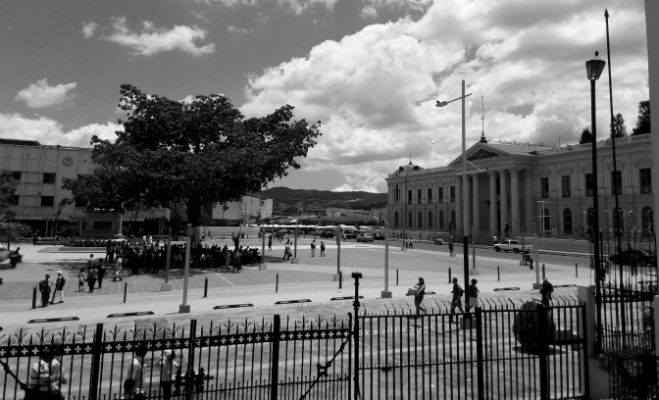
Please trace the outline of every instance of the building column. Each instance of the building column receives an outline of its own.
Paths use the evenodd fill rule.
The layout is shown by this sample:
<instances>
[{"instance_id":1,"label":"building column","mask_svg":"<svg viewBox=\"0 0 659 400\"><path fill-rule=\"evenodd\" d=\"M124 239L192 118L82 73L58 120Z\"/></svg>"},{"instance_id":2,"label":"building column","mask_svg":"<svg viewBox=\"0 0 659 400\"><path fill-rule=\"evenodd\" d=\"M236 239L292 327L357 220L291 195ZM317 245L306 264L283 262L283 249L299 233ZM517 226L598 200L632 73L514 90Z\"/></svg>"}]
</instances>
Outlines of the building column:
<instances>
[{"instance_id":1,"label":"building column","mask_svg":"<svg viewBox=\"0 0 659 400\"><path fill-rule=\"evenodd\" d=\"M497 172L493 170L488 171L489 177L489 197L490 201L489 214L489 223L490 227L489 229L490 235L498 235L497 222L497 203L496 184Z\"/></svg>"},{"instance_id":2,"label":"building column","mask_svg":"<svg viewBox=\"0 0 659 400\"><path fill-rule=\"evenodd\" d=\"M464 190L465 192L465 199L463 199L463 207L465 215L463 217L465 221L463 229L464 229L464 235L469 236L472 232L472 218L471 220L472 213L471 190L470 180L471 180L469 175L463 175L463 185L466 185Z\"/></svg>"},{"instance_id":3,"label":"building column","mask_svg":"<svg viewBox=\"0 0 659 400\"><path fill-rule=\"evenodd\" d=\"M515 235L519 235L520 229L520 225L519 200L520 196L519 189L519 168L513 168L510 170L511 176L511 217L512 215L511 224L511 228Z\"/></svg>"},{"instance_id":4,"label":"building column","mask_svg":"<svg viewBox=\"0 0 659 400\"><path fill-rule=\"evenodd\" d=\"M463 210L462 199L462 180L459 175L456 180L455 191L455 200L456 198L455 207L456 213L455 230L456 236L462 236L464 231L462 215Z\"/></svg>"},{"instance_id":5,"label":"building column","mask_svg":"<svg viewBox=\"0 0 659 400\"><path fill-rule=\"evenodd\" d=\"M532 189L533 185L532 179L532 175L528 169L524 171L526 177L525 188L525 197L524 202L526 206L525 213L525 232L538 232L534 228L535 219L534 212L534 208L533 193Z\"/></svg>"},{"instance_id":6,"label":"building column","mask_svg":"<svg viewBox=\"0 0 659 400\"><path fill-rule=\"evenodd\" d=\"M500 172L500 190L501 212L501 226L502 230L501 234L504 235L505 225L510 223L508 212L508 192L507 185L508 187L507 170L503 168Z\"/></svg>"},{"instance_id":7,"label":"building column","mask_svg":"<svg viewBox=\"0 0 659 400\"><path fill-rule=\"evenodd\" d=\"M472 177L472 208L473 212L472 227L472 232L474 243L475 243L480 231L480 225L479 188L479 175L475 173Z\"/></svg>"}]
</instances>

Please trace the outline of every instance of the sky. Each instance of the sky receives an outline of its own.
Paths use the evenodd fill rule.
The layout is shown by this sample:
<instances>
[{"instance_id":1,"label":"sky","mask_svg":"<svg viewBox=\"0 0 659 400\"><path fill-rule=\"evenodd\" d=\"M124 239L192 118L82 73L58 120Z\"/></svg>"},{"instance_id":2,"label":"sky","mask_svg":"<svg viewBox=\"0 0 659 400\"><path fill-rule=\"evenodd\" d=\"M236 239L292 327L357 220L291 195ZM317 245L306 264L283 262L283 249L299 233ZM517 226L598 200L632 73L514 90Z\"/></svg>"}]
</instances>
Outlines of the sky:
<instances>
[{"instance_id":1,"label":"sky","mask_svg":"<svg viewBox=\"0 0 659 400\"><path fill-rule=\"evenodd\" d=\"M129 83L147 92L178 100L194 95L223 94L247 117L267 115L286 103L295 107L295 118L321 122L322 135L299 169L268 185L321 190L386 192L386 176L410 161L424 168L445 166L461 154L461 109L459 100L439 109L434 101L459 98L463 79L467 88L466 115L467 147L477 142L483 132L490 142L507 141L553 145L576 144L584 128L590 127L590 93L584 65L597 49L606 61L605 8L609 11L614 112L623 114L628 133L636 126L638 103L649 98L646 37L643 1L639 0L112 0L0 0L0 137L37 140L43 144L89 147L91 135L113 140L122 116L118 106L120 84ZM606 69L597 84L598 137L608 134L609 114L608 76Z\"/></svg>"}]
</instances>

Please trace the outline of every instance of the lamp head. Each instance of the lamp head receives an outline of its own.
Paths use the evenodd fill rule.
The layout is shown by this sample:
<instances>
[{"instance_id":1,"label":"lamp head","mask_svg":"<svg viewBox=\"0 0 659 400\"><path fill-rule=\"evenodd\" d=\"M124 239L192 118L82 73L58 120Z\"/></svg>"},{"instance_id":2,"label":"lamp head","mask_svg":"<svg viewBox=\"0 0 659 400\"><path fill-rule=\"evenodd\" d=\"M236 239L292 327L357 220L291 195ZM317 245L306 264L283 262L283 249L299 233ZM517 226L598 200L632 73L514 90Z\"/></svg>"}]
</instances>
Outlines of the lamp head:
<instances>
[{"instance_id":1,"label":"lamp head","mask_svg":"<svg viewBox=\"0 0 659 400\"><path fill-rule=\"evenodd\" d=\"M599 54L596 50L595 54L595 58L587 61L586 62L587 78L592 81L598 80L603 70L605 65L605 61L598 57Z\"/></svg>"},{"instance_id":2,"label":"lamp head","mask_svg":"<svg viewBox=\"0 0 659 400\"><path fill-rule=\"evenodd\" d=\"M436 101L436 107L443 107L447 105L448 103L445 101L438 101L440 100Z\"/></svg>"}]
</instances>

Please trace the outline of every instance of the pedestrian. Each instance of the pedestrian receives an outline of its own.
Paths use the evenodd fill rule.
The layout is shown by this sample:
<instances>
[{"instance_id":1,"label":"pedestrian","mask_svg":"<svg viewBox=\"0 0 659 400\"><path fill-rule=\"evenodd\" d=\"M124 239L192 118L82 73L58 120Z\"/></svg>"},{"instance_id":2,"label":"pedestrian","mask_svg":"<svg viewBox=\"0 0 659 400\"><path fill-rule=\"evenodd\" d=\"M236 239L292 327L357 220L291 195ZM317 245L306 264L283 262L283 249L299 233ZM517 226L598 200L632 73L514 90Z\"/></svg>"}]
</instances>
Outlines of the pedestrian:
<instances>
[{"instance_id":1,"label":"pedestrian","mask_svg":"<svg viewBox=\"0 0 659 400\"><path fill-rule=\"evenodd\" d=\"M56 303L63 303L63 291L65 283L66 282L64 277L62 271L58 271L57 276L55 281L53 295L51 300L51 304L55 304L55 298L58 297L59 301Z\"/></svg>"},{"instance_id":2,"label":"pedestrian","mask_svg":"<svg viewBox=\"0 0 659 400\"><path fill-rule=\"evenodd\" d=\"M467 303L469 307L479 307L479 301L478 296L479 290L476 285L477 285L477 280L475 279L471 279L471 283L468 288L467 291Z\"/></svg>"},{"instance_id":3,"label":"pedestrian","mask_svg":"<svg viewBox=\"0 0 659 400\"><path fill-rule=\"evenodd\" d=\"M273 243L272 235L269 235L268 238L268 250L271 251L272 249L272 241Z\"/></svg>"},{"instance_id":4,"label":"pedestrian","mask_svg":"<svg viewBox=\"0 0 659 400\"><path fill-rule=\"evenodd\" d=\"M122 271L123 263L123 259L120 253L118 251L117 254L115 261L115 271L113 277L113 282L116 282L117 280L121 281L123 280L121 275Z\"/></svg>"},{"instance_id":5,"label":"pedestrian","mask_svg":"<svg viewBox=\"0 0 659 400\"><path fill-rule=\"evenodd\" d=\"M78 274L78 292L83 292L84 290L84 286L87 279L87 277L84 269L82 268L81 268Z\"/></svg>"},{"instance_id":6,"label":"pedestrian","mask_svg":"<svg viewBox=\"0 0 659 400\"><path fill-rule=\"evenodd\" d=\"M166 349L163 353L163 358L159 361L160 369L160 383L163 396L163 399L168 400L171 398L172 392L172 384L175 378L175 371L179 369L180 365L176 360L176 353L170 349Z\"/></svg>"},{"instance_id":7,"label":"pedestrian","mask_svg":"<svg viewBox=\"0 0 659 400\"><path fill-rule=\"evenodd\" d=\"M98 289L102 288L102 282L104 278L106 271L106 269L105 262L100 260L99 259L97 271L98 285Z\"/></svg>"},{"instance_id":8,"label":"pedestrian","mask_svg":"<svg viewBox=\"0 0 659 400\"><path fill-rule=\"evenodd\" d=\"M41 303L42 307L47 307L50 297L50 295L51 289L49 280L50 276L49 274L45 274L45 277L39 282L38 287L39 290L41 295Z\"/></svg>"},{"instance_id":9,"label":"pedestrian","mask_svg":"<svg viewBox=\"0 0 659 400\"><path fill-rule=\"evenodd\" d=\"M62 371L60 359L54 355L52 348L48 346L44 346L41 351L39 358L30 367L28 378L25 391L25 400L35 400L40 399L57 400L64 399L61 390L61 385L68 382Z\"/></svg>"},{"instance_id":10,"label":"pedestrian","mask_svg":"<svg viewBox=\"0 0 659 400\"><path fill-rule=\"evenodd\" d=\"M552 299L552 293L554 289L552 284L547 280L549 279L544 278L541 288L540 293L542 296L542 303L545 307L549 307L550 303Z\"/></svg>"},{"instance_id":11,"label":"pedestrian","mask_svg":"<svg viewBox=\"0 0 659 400\"><path fill-rule=\"evenodd\" d=\"M414 292L414 302L417 314L420 314L421 311L425 312L426 310L421 304L423 300L425 292L425 283L423 277L419 277L418 282L413 288Z\"/></svg>"},{"instance_id":12,"label":"pedestrian","mask_svg":"<svg viewBox=\"0 0 659 400\"><path fill-rule=\"evenodd\" d=\"M464 311L462 305L462 301L461 299L464 293L464 291L458 283L458 279L453 277L452 281L453 285L452 292L451 310L450 323L453 322L453 314L455 313L455 309L458 308L462 314ZM458 321L455 322L458 323Z\"/></svg>"},{"instance_id":13,"label":"pedestrian","mask_svg":"<svg viewBox=\"0 0 659 400\"><path fill-rule=\"evenodd\" d=\"M311 243L310 245L311 249L311 257L315 257L315 248L316 250L315 238Z\"/></svg>"},{"instance_id":14,"label":"pedestrian","mask_svg":"<svg viewBox=\"0 0 659 400\"><path fill-rule=\"evenodd\" d=\"M290 243L289 245L288 242L287 242L285 246L284 258L282 259L287 260L289 260L290 259L292 255L290 247Z\"/></svg>"},{"instance_id":15,"label":"pedestrian","mask_svg":"<svg viewBox=\"0 0 659 400\"><path fill-rule=\"evenodd\" d=\"M87 276L87 283L89 288L89 292L93 294L95 286L96 285L97 275L96 269L93 265L88 271Z\"/></svg>"},{"instance_id":16,"label":"pedestrian","mask_svg":"<svg viewBox=\"0 0 659 400\"><path fill-rule=\"evenodd\" d=\"M92 254L91 253L87 262L87 267L88 271L93 267L94 267L95 260L94 259L94 255Z\"/></svg>"},{"instance_id":17,"label":"pedestrian","mask_svg":"<svg viewBox=\"0 0 659 400\"><path fill-rule=\"evenodd\" d=\"M141 394L143 397L143 378L144 358L146 354L146 350L143 346L139 345L135 348L132 362L128 370L128 376L124 383L124 394L125 398L138 398ZM132 383L128 383L129 387L126 387L129 380Z\"/></svg>"},{"instance_id":18,"label":"pedestrian","mask_svg":"<svg viewBox=\"0 0 659 400\"><path fill-rule=\"evenodd\" d=\"M411 251L414 248L412 238L410 238L408 243L408 247Z\"/></svg>"}]
</instances>

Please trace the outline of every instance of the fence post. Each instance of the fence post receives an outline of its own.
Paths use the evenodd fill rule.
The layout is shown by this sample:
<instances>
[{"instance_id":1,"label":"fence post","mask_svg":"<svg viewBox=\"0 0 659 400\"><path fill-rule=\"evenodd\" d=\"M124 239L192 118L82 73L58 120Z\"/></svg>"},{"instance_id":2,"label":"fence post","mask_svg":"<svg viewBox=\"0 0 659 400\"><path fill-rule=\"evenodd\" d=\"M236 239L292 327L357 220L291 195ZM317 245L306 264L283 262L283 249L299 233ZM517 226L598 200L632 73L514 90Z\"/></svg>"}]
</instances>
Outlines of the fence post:
<instances>
[{"instance_id":1,"label":"fence post","mask_svg":"<svg viewBox=\"0 0 659 400\"><path fill-rule=\"evenodd\" d=\"M195 318L190 321L189 344L188 351L187 374L188 377L192 377L194 369L194 359L195 361L194 352L197 322ZM188 378L185 382L186 394L185 396L186 400L191 400L193 395L194 387L194 383Z\"/></svg>"},{"instance_id":2,"label":"fence post","mask_svg":"<svg viewBox=\"0 0 659 400\"><path fill-rule=\"evenodd\" d=\"M270 400L278 400L278 380L279 352L279 346L281 327L280 314L275 314L273 324L273 339L272 346L271 369L271 391Z\"/></svg>"},{"instance_id":3,"label":"fence post","mask_svg":"<svg viewBox=\"0 0 659 400\"><path fill-rule=\"evenodd\" d=\"M451 283L452 281L452 276L451 278L452 272L450 266L448 269L448 283Z\"/></svg>"},{"instance_id":4,"label":"fence post","mask_svg":"<svg viewBox=\"0 0 659 400\"><path fill-rule=\"evenodd\" d=\"M540 400L549 400L549 375L548 360L549 344L547 339L548 325L548 309L540 303L537 308L536 318L538 319L537 327L538 329L537 341L539 358L538 356L539 363L540 385Z\"/></svg>"},{"instance_id":5,"label":"fence post","mask_svg":"<svg viewBox=\"0 0 659 400\"><path fill-rule=\"evenodd\" d=\"M363 275L359 272L356 271L351 274L355 281L355 288L354 303L353 301L355 319L354 320L354 330L353 334L354 348L354 386L353 391L354 395L353 399L360 399L361 397L360 393L359 374L359 339L360 335L359 328L359 310L360 306L359 297L359 280Z\"/></svg>"},{"instance_id":6,"label":"fence post","mask_svg":"<svg viewBox=\"0 0 659 400\"><path fill-rule=\"evenodd\" d=\"M205 277L204 288L204 293L203 298L207 298L208 286L208 277Z\"/></svg>"},{"instance_id":7,"label":"fence post","mask_svg":"<svg viewBox=\"0 0 659 400\"><path fill-rule=\"evenodd\" d=\"M396 286L400 285L399 284L399 269L396 269Z\"/></svg>"},{"instance_id":8,"label":"fence post","mask_svg":"<svg viewBox=\"0 0 659 400\"><path fill-rule=\"evenodd\" d=\"M500 281L500 267L501 266L497 265L497 281Z\"/></svg>"},{"instance_id":9,"label":"fence post","mask_svg":"<svg viewBox=\"0 0 659 400\"><path fill-rule=\"evenodd\" d=\"M37 299L37 286L35 286L33 287L32 300L32 309L36 309Z\"/></svg>"},{"instance_id":10,"label":"fence post","mask_svg":"<svg viewBox=\"0 0 659 400\"><path fill-rule=\"evenodd\" d=\"M278 293L279 280L279 276L277 272L276 276L275 293Z\"/></svg>"},{"instance_id":11,"label":"fence post","mask_svg":"<svg viewBox=\"0 0 659 400\"><path fill-rule=\"evenodd\" d=\"M89 400L97 400L99 397L99 383L101 363L102 341L103 327L103 323L97 323L92 348L92 356L90 376L89 391L88 396Z\"/></svg>"},{"instance_id":12,"label":"fence post","mask_svg":"<svg viewBox=\"0 0 659 400\"><path fill-rule=\"evenodd\" d=\"M578 278L578 263L575 263L575 278Z\"/></svg>"},{"instance_id":13,"label":"fence post","mask_svg":"<svg viewBox=\"0 0 659 400\"><path fill-rule=\"evenodd\" d=\"M127 282L124 282L123 300L123 303L126 303L127 295Z\"/></svg>"},{"instance_id":14,"label":"fence post","mask_svg":"<svg viewBox=\"0 0 659 400\"><path fill-rule=\"evenodd\" d=\"M545 264L542 264L542 276L544 280L546 278L545 269Z\"/></svg>"},{"instance_id":15,"label":"fence post","mask_svg":"<svg viewBox=\"0 0 659 400\"><path fill-rule=\"evenodd\" d=\"M477 389L478 391L477 396L478 400L485 400L484 377L484 373L483 344L483 335L482 312L482 307L475 307L476 327L477 355Z\"/></svg>"}]
</instances>

